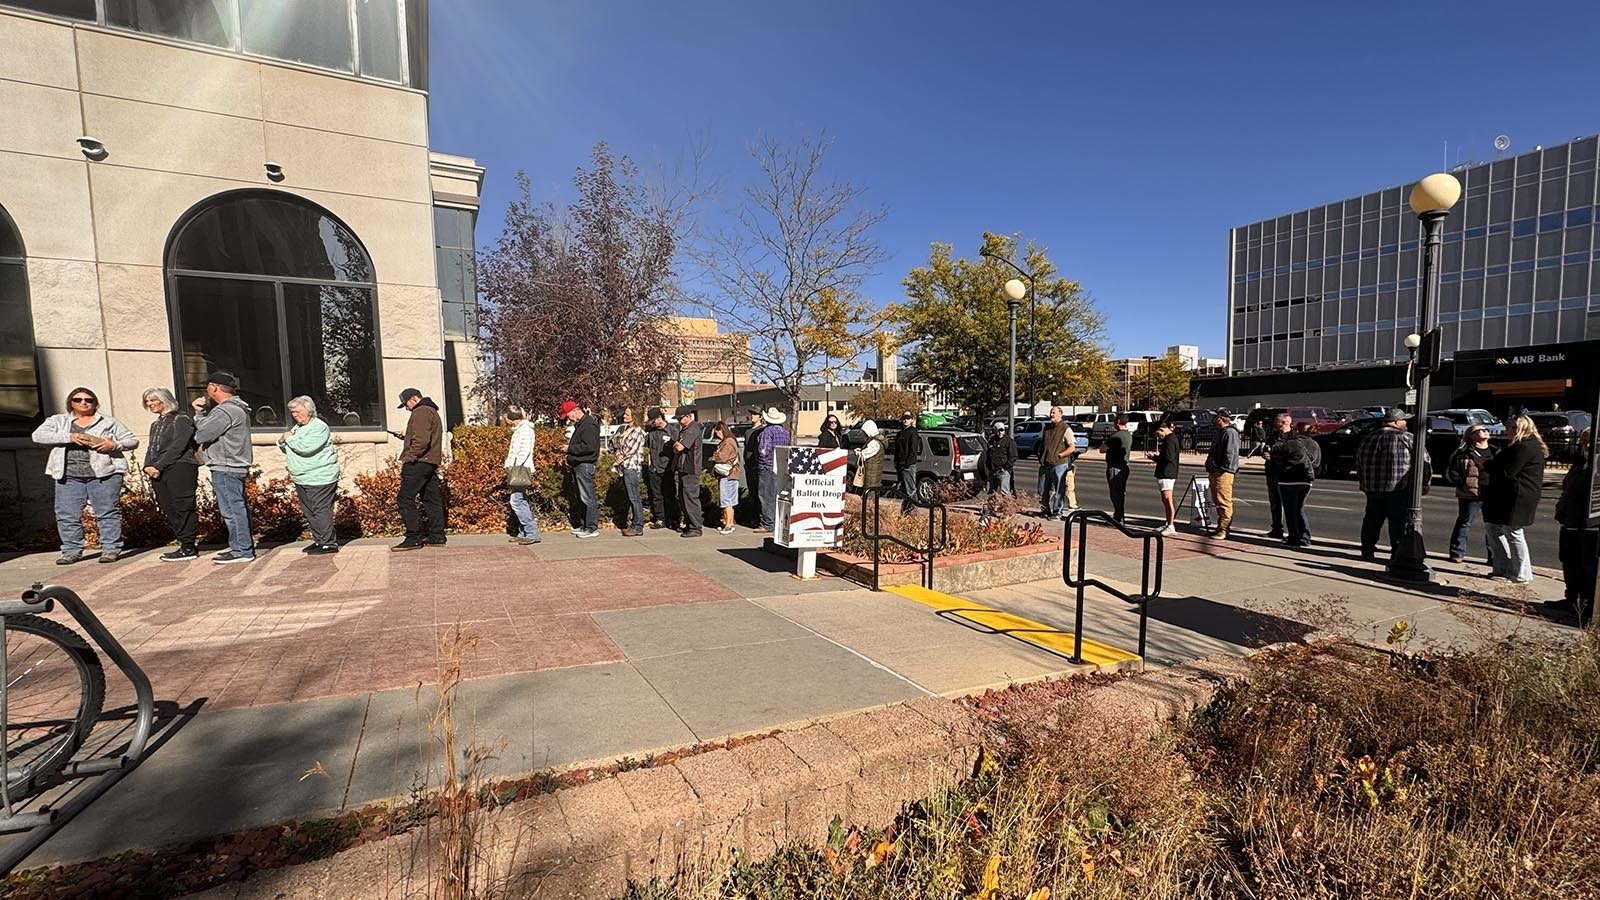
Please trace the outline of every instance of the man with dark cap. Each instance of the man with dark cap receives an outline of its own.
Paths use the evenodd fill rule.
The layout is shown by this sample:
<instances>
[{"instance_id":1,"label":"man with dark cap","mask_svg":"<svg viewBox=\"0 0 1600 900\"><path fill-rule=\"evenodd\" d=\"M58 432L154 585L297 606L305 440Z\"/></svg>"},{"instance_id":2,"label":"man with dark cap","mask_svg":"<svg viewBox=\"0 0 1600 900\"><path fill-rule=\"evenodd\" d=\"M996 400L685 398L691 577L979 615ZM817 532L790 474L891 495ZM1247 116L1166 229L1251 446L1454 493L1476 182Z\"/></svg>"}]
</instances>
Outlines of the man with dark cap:
<instances>
[{"instance_id":1,"label":"man with dark cap","mask_svg":"<svg viewBox=\"0 0 1600 900\"><path fill-rule=\"evenodd\" d=\"M676 438L676 425L669 426L664 411L658 407L650 407L647 413L647 423L644 472L650 507L650 529L666 528L670 522L675 529L679 517L676 493L676 483L672 468L674 453L671 448Z\"/></svg>"},{"instance_id":2,"label":"man with dark cap","mask_svg":"<svg viewBox=\"0 0 1600 900\"><path fill-rule=\"evenodd\" d=\"M695 408L688 406L680 406L675 410L680 432L672 447L676 454L674 467L679 479L680 503L685 524L681 533L684 538L696 538L702 536L703 524L703 513L699 475L702 465L703 450L701 426L695 420Z\"/></svg>"},{"instance_id":3,"label":"man with dark cap","mask_svg":"<svg viewBox=\"0 0 1600 900\"><path fill-rule=\"evenodd\" d=\"M1213 421L1216 431L1206 462L1212 505L1217 515L1217 524L1211 536L1220 540L1227 539L1230 525L1233 519L1233 503L1234 481L1239 468L1240 433L1232 426L1232 412L1224 407L1213 412Z\"/></svg>"},{"instance_id":4,"label":"man with dark cap","mask_svg":"<svg viewBox=\"0 0 1600 900\"><path fill-rule=\"evenodd\" d=\"M576 521L572 535L577 538L590 538L598 536L598 508L595 475L601 445L599 419L586 413L575 401L567 400L559 407L559 418L572 425L573 431L565 448L567 463L573 474L577 495L573 514Z\"/></svg>"},{"instance_id":5,"label":"man with dark cap","mask_svg":"<svg viewBox=\"0 0 1600 900\"><path fill-rule=\"evenodd\" d=\"M244 485L254 459L250 436L250 407L237 395L239 384L235 375L218 370L208 376L204 396L193 400L195 429L194 440L201 448L204 462L209 471L219 513L228 532L229 549L213 556L213 562L220 564L246 563L254 559L255 555Z\"/></svg>"},{"instance_id":6,"label":"man with dark cap","mask_svg":"<svg viewBox=\"0 0 1600 900\"><path fill-rule=\"evenodd\" d=\"M894 437L893 449L897 475L902 493L902 514L909 514L916 506L918 495L917 464L921 456L921 437L916 425L916 414L904 411L900 417L901 427Z\"/></svg>"},{"instance_id":7,"label":"man with dark cap","mask_svg":"<svg viewBox=\"0 0 1600 900\"><path fill-rule=\"evenodd\" d=\"M753 406L748 409L748 420L752 428L744 436L742 473L746 481L748 489L745 496L745 506L748 510L747 524L755 530L762 530L763 509L759 487L760 460L761 456L760 435L766 426L763 420L763 407Z\"/></svg>"},{"instance_id":8,"label":"man with dark cap","mask_svg":"<svg viewBox=\"0 0 1600 900\"><path fill-rule=\"evenodd\" d=\"M431 545L446 544L445 515L438 469L442 462L444 428L436 403L414 388L406 388L400 395L399 407L410 412L399 459L401 463L401 481L396 501L405 529L404 540L390 549L398 553Z\"/></svg>"},{"instance_id":9,"label":"man with dark cap","mask_svg":"<svg viewBox=\"0 0 1600 900\"><path fill-rule=\"evenodd\" d=\"M1364 559L1375 560L1377 543L1383 525L1387 520L1391 554L1405 530L1410 501L1409 478L1411 471L1414 438L1407 430L1407 413L1399 408L1391 408L1385 413L1383 425L1369 433L1359 446L1357 453L1357 472L1359 486L1367 499L1361 529L1361 554Z\"/></svg>"}]
</instances>

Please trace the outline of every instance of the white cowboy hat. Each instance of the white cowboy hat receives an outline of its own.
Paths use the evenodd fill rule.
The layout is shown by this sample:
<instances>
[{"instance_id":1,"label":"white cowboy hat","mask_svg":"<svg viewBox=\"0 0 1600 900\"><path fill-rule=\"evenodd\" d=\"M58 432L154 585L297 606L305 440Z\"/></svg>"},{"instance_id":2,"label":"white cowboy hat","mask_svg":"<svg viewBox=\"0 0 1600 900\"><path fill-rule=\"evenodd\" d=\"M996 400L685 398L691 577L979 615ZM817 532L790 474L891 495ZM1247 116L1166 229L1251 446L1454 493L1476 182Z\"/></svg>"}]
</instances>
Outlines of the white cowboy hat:
<instances>
[{"instance_id":1,"label":"white cowboy hat","mask_svg":"<svg viewBox=\"0 0 1600 900\"><path fill-rule=\"evenodd\" d=\"M786 423L786 415L777 409L768 407L763 413L761 417L766 424L779 425Z\"/></svg>"}]
</instances>

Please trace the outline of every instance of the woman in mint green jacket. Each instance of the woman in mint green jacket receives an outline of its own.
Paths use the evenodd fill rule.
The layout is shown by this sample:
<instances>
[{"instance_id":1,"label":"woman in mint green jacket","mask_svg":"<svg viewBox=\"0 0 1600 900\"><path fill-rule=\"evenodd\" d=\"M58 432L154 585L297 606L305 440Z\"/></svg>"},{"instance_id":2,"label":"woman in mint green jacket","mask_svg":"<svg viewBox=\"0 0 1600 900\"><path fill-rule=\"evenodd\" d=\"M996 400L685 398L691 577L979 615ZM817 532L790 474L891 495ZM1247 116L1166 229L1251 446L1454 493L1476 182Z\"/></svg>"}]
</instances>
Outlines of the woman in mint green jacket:
<instances>
[{"instance_id":1,"label":"woman in mint green jacket","mask_svg":"<svg viewBox=\"0 0 1600 900\"><path fill-rule=\"evenodd\" d=\"M339 549L335 527L333 509L339 478L339 466L329 427L318 417L314 401L305 395L289 400L286 408L296 424L280 435L276 445L285 453L287 470L296 489L298 500L312 532L312 543L302 551L312 555L337 553Z\"/></svg>"}]
</instances>

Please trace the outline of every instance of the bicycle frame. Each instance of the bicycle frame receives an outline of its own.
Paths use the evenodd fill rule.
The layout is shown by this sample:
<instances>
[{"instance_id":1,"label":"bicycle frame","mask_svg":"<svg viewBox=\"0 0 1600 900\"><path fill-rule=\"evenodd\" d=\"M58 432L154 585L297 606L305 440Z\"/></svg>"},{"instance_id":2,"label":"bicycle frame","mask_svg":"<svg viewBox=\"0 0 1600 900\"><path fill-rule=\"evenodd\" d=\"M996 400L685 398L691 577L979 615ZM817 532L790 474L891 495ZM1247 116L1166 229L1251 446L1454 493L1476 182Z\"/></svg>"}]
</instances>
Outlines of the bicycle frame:
<instances>
[{"instance_id":1,"label":"bicycle frame","mask_svg":"<svg viewBox=\"0 0 1600 900\"><path fill-rule=\"evenodd\" d=\"M0 625L6 616L49 613L57 602L67 611L87 635L114 663L135 688L137 711L133 733L123 753L116 756L69 762L54 777L64 780L111 774L62 805L33 812L16 812L12 806L11 789L28 787L34 773L25 770L14 772L5 767L5 755L0 752L0 768L5 768L0 788L5 793L3 815L0 819L0 833L39 831L8 849L0 859L0 873L7 872L46 840L55 830L96 799L142 758L154 725L154 698L150 680L77 594L64 586L36 583L17 600L0 601ZM5 694L9 680L4 654L0 652L0 740L8 726Z\"/></svg>"}]
</instances>

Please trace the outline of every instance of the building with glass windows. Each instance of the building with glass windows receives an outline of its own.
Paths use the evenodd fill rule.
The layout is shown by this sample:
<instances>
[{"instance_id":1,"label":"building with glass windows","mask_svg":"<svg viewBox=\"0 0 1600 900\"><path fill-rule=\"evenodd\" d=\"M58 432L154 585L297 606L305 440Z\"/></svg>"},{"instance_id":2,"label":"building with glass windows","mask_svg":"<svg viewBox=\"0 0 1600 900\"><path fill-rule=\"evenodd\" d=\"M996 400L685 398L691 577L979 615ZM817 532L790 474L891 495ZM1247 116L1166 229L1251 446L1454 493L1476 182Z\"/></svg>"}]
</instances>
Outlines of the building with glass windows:
<instances>
[{"instance_id":1,"label":"building with glass windows","mask_svg":"<svg viewBox=\"0 0 1600 900\"><path fill-rule=\"evenodd\" d=\"M1266 386L1272 395L1337 391L1353 402L1379 385L1403 387L1406 336L1416 330L1421 262L1420 225L1408 206L1409 184L1233 228L1229 238L1228 380L1206 386L1205 393L1220 399L1248 399L1251 384ZM1597 138L1592 136L1453 171L1464 187L1462 198L1445 222L1440 267L1439 320L1444 361L1490 358L1551 355L1550 347L1600 339L1600 244L1597 240ZM1533 402L1572 402L1575 383L1558 390L1551 382ZM1394 369L1401 374L1355 373L1354 369ZM1454 397L1452 402L1491 402L1481 397ZM1455 365L1441 373L1447 388Z\"/></svg>"},{"instance_id":2,"label":"building with glass windows","mask_svg":"<svg viewBox=\"0 0 1600 900\"><path fill-rule=\"evenodd\" d=\"M41 416L62 411L67 390L82 385L98 391L105 409L139 434L151 420L139 401L144 388L165 385L185 401L197 395L211 369L234 371L255 416L259 460L270 475L280 455L269 447L287 421L286 400L308 394L334 430L347 475L375 469L397 449L387 430L404 428L394 396L411 385L436 398L454 423L474 415L467 397L477 372L474 230L483 170L466 158L429 153L426 0L169 0L0 0L0 431L0 493L45 498L41 455L26 438Z\"/></svg>"}]
</instances>

